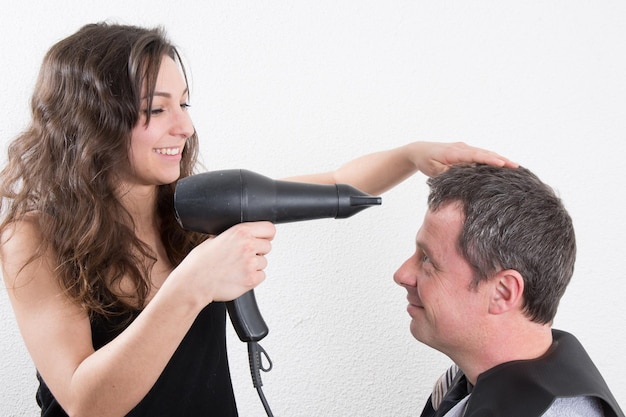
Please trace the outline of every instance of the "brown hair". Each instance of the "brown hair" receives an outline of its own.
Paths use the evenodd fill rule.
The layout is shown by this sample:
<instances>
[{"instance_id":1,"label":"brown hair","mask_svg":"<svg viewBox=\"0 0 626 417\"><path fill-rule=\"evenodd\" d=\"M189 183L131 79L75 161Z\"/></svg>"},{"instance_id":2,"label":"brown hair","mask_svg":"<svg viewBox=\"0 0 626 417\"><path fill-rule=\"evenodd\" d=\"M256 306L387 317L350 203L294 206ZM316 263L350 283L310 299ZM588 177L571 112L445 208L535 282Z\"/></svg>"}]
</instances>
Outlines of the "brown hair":
<instances>
[{"instance_id":1,"label":"brown hair","mask_svg":"<svg viewBox=\"0 0 626 417\"><path fill-rule=\"evenodd\" d=\"M132 128L139 122L142 87L146 89L150 107L162 56L168 55L178 62L186 79L184 68L177 50L166 38L162 30L101 23L88 25L54 45L45 56L31 101L32 119L28 128L11 143L8 150L8 163L0 174L0 206L3 216L0 232L29 213L36 213L43 239L39 252L33 255L33 260L50 248L55 255L58 267L55 271L62 287L70 298L81 305L91 314L109 315L132 310L134 305L143 306L150 291L149 271L157 258L152 250L134 235L132 219L115 195L116 173L129 166L128 153ZM173 204L174 184L159 186L155 210L168 258L173 265L178 265L190 250L204 238L200 235L184 231L176 222ZM181 178L192 174L198 156L198 140L195 132L187 141L181 160ZM136 299L131 303L126 302L112 289L124 277L129 277L136 291Z\"/></svg>"}]
</instances>

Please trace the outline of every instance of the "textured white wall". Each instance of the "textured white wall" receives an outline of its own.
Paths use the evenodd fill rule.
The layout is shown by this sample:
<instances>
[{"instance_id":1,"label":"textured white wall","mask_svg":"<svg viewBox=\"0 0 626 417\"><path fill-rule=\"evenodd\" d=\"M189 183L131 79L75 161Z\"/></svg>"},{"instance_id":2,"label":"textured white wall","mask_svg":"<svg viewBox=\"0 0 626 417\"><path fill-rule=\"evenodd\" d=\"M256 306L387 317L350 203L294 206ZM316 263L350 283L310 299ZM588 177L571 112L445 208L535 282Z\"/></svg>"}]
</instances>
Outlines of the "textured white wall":
<instances>
[{"instance_id":1,"label":"textured white wall","mask_svg":"<svg viewBox=\"0 0 626 417\"><path fill-rule=\"evenodd\" d=\"M580 248L575 277L562 303L555 326L574 332L583 342L621 403L626 406L626 368L623 361L626 276L624 269L626 115L626 3L622 1L456 1L435 2L415 1L177 1L171 0L87 2L81 0L23 1L4 4L0 16L2 59L0 70L0 138L2 147L26 125L30 95L41 59L50 45L88 22L106 20L143 25L164 25L192 69L192 114L201 137L204 161L208 169L247 168L275 177L330 169L361 153L397 146L411 140L459 140L498 151L529 167L559 191L574 219ZM345 221L325 220L279 226L266 281L256 295L271 332L262 344L274 360L275 369L264 377L265 391L276 416L416 416L434 381L447 363L447 358L417 343L409 334L404 292L391 281L394 270L412 251L412 242L424 212L426 189L420 174L384 196L382 205ZM3 286L0 291L0 416L31 416L36 413L34 371L21 340ZM241 416L260 416L264 413L249 378L245 348L230 331L230 359Z\"/></svg>"}]
</instances>

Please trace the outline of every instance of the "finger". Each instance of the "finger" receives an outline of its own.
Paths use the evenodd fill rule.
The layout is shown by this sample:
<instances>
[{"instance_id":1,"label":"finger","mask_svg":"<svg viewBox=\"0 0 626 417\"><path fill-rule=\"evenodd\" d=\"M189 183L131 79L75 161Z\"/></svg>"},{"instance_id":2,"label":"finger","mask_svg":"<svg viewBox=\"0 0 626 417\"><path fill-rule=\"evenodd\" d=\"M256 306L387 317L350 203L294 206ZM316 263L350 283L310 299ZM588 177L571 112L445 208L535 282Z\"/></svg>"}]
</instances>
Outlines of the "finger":
<instances>
[{"instance_id":1,"label":"finger","mask_svg":"<svg viewBox=\"0 0 626 417\"><path fill-rule=\"evenodd\" d=\"M257 256L257 271L261 271L265 269L267 267L268 263L267 259L263 256Z\"/></svg>"},{"instance_id":2,"label":"finger","mask_svg":"<svg viewBox=\"0 0 626 417\"><path fill-rule=\"evenodd\" d=\"M267 255L271 250L272 246L270 241L265 239L257 239L256 244L256 249L255 253L258 255Z\"/></svg>"},{"instance_id":3,"label":"finger","mask_svg":"<svg viewBox=\"0 0 626 417\"><path fill-rule=\"evenodd\" d=\"M263 282L266 278L266 273L262 270L260 270L255 273L255 281L257 285Z\"/></svg>"},{"instance_id":4,"label":"finger","mask_svg":"<svg viewBox=\"0 0 626 417\"><path fill-rule=\"evenodd\" d=\"M471 146L468 145L463 142L458 142L453 144L453 147L458 151L450 154L451 158L450 163L453 164L465 162L474 163L479 163L501 167L506 167L515 168L519 166L517 163L495 152L489 150Z\"/></svg>"},{"instance_id":5,"label":"finger","mask_svg":"<svg viewBox=\"0 0 626 417\"><path fill-rule=\"evenodd\" d=\"M495 152L490 151L483 149L477 149L474 153L473 158L474 162L484 164L497 166L502 167L516 168L520 165Z\"/></svg>"},{"instance_id":6,"label":"finger","mask_svg":"<svg viewBox=\"0 0 626 417\"><path fill-rule=\"evenodd\" d=\"M243 227L247 227L252 236L258 238L272 240L276 233L276 226L272 223L268 221L258 221L254 222L243 223Z\"/></svg>"}]
</instances>

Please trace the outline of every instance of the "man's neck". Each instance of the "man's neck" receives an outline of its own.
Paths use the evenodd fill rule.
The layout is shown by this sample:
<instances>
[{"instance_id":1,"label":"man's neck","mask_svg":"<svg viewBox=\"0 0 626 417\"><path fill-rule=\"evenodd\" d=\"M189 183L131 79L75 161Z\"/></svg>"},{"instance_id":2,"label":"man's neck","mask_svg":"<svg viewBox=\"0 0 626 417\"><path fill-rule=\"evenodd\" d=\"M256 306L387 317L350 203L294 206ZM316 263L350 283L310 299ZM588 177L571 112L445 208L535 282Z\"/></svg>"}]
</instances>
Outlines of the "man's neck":
<instances>
[{"instance_id":1,"label":"man's neck","mask_svg":"<svg viewBox=\"0 0 626 417\"><path fill-rule=\"evenodd\" d=\"M534 323L528 323L516 329L509 328L504 331L491 333L495 335L468 354L463 354L456 357L449 355L454 362L462 369L469 382L474 385L480 374L498 365L512 361L536 359L545 354L552 344L551 326Z\"/></svg>"}]
</instances>

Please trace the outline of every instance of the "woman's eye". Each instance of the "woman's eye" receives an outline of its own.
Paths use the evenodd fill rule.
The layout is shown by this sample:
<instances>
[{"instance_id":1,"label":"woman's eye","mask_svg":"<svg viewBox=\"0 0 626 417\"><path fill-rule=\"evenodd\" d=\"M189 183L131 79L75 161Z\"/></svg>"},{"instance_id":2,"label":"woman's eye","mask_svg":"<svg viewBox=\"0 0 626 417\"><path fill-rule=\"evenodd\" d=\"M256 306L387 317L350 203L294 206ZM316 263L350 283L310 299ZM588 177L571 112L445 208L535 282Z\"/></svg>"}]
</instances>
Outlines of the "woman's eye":
<instances>
[{"instance_id":1,"label":"woman's eye","mask_svg":"<svg viewBox=\"0 0 626 417\"><path fill-rule=\"evenodd\" d=\"M153 116L156 115L158 115L164 112L165 111L161 108L153 108L149 110L144 110L144 113L148 113Z\"/></svg>"},{"instance_id":2,"label":"woman's eye","mask_svg":"<svg viewBox=\"0 0 626 417\"><path fill-rule=\"evenodd\" d=\"M183 110L187 110L191 107L190 104L185 102L186 103L181 103L181 105L180 105Z\"/></svg>"}]
</instances>

